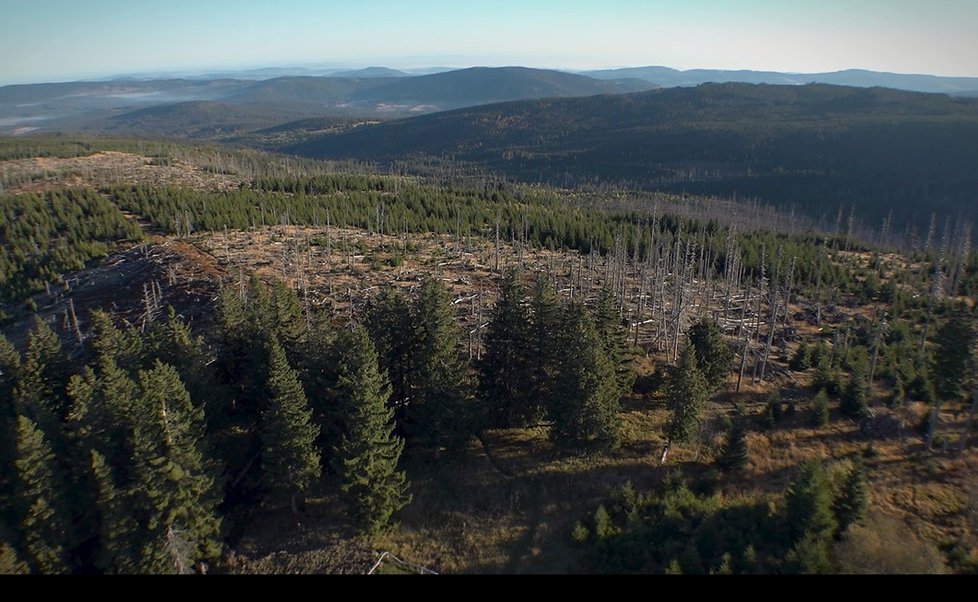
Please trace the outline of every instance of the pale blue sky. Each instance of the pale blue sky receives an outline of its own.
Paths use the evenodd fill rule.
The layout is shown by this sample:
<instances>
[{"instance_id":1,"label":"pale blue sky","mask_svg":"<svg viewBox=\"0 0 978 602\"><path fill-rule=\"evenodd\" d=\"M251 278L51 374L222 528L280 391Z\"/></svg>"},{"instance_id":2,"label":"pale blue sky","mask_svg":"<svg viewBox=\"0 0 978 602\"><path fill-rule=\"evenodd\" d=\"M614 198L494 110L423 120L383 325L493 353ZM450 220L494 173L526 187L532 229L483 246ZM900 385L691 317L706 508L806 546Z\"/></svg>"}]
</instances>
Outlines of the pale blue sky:
<instances>
[{"instance_id":1,"label":"pale blue sky","mask_svg":"<svg viewBox=\"0 0 978 602\"><path fill-rule=\"evenodd\" d=\"M909 73L978 76L978 0L696 0L674 1L644 0L358 0L351 2L300 0L164 0L150 3L137 0L0 0L0 84L71 80L127 73L277 66L326 65L357 67L376 65L405 68L428 66L514 65L576 69L652 65L691 68L749 69L812 72L857 68Z\"/></svg>"}]
</instances>

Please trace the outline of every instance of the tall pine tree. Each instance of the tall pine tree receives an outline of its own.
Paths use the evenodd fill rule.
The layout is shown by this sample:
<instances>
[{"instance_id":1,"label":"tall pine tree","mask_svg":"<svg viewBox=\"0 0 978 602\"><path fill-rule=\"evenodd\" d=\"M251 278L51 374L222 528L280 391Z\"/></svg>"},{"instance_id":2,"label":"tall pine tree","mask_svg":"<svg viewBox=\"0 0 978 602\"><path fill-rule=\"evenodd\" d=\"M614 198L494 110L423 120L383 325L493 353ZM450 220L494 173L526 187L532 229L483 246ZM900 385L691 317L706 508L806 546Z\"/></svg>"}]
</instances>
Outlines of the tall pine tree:
<instances>
[{"instance_id":1,"label":"tall pine tree","mask_svg":"<svg viewBox=\"0 0 978 602\"><path fill-rule=\"evenodd\" d=\"M139 499L145 514L139 525L142 541L139 565L142 572L189 573L200 562L217 558L220 553L220 519L216 511L220 499L216 465L206 456L203 411L193 405L177 371L173 367L157 361L153 369L138 373L142 395L137 413L136 454Z\"/></svg>"},{"instance_id":2,"label":"tall pine tree","mask_svg":"<svg viewBox=\"0 0 978 602\"><path fill-rule=\"evenodd\" d=\"M424 445L449 445L465 440L469 433L471 414L467 403L468 381L466 367L459 355L460 334L447 289L441 281L428 278L422 284L412 312L412 325L413 343L411 357L411 396L407 407L406 431L411 438Z\"/></svg>"},{"instance_id":3,"label":"tall pine tree","mask_svg":"<svg viewBox=\"0 0 978 602\"><path fill-rule=\"evenodd\" d=\"M937 331L934 341L936 346L931 373L936 394L941 402L955 401L961 396L969 365L974 349L975 342L978 337L975 325L976 318L963 308L957 308L951 312L948 318Z\"/></svg>"},{"instance_id":4,"label":"tall pine tree","mask_svg":"<svg viewBox=\"0 0 978 602\"><path fill-rule=\"evenodd\" d=\"M0 509L0 524L14 522L13 505L13 492L16 481L16 473L12 460L15 456L16 442L16 411L13 400L13 394L21 361L19 354L6 338L0 333L0 460Z\"/></svg>"},{"instance_id":5,"label":"tall pine tree","mask_svg":"<svg viewBox=\"0 0 978 602\"><path fill-rule=\"evenodd\" d=\"M384 289L370 301L366 316L366 325L378 353L381 371L388 373L392 389L391 404L395 409L398 421L402 423L405 419L406 402L411 398L411 361L413 332L410 306L404 296L391 286Z\"/></svg>"},{"instance_id":6,"label":"tall pine tree","mask_svg":"<svg viewBox=\"0 0 978 602\"><path fill-rule=\"evenodd\" d=\"M850 525L859 523L865 518L868 507L869 496L868 485L864 467L861 461L857 459L848 472L843 482L838 496L833 503L832 508L837 523L836 536L839 537Z\"/></svg>"},{"instance_id":7,"label":"tall pine tree","mask_svg":"<svg viewBox=\"0 0 978 602\"><path fill-rule=\"evenodd\" d=\"M16 423L17 440L15 465L19 476L19 483L17 501L21 514L22 537L27 557L34 571L47 574L71 572L69 552L64 545L65 539L71 536L69 512L64 498L65 483L51 446L44 434L31 420L23 416L18 416Z\"/></svg>"},{"instance_id":8,"label":"tall pine tree","mask_svg":"<svg viewBox=\"0 0 978 602\"><path fill-rule=\"evenodd\" d=\"M528 403L539 410L548 411L554 402L555 390L555 383L562 356L561 341L561 310L554 292L546 278L541 276L534 282L529 305L529 330L527 344L529 363L529 377L526 386Z\"/></svg>"},{"instance_id":9,"label":"tall pine tree","mask_svg":"<svg viewBox=\"0 0 978 602\"><path fill-rule=\"evenodd\" d=\"M671 406L673 411L673 418L670 425L669 434L670 441L683 443L691 441L698 431L702 413L705 408L709 392L709 386L705 378L699 369L695 357L695 350L690 346L686 346L680 356L678 365L674 368L669 389Z\"/></svg>"},{"instance_id":10,"label":"tall pine tree","mask_svg":"<svg viewBox=\"0 0 978 602\"><path fill-rule=\"evenodd\" d=\"M274 491L290 494L293 512L297 512L296 496L306 491L319 479L321 472L320 461L321 453L315 444L320 428L313 423L311 410L296 373L289 364L282 346L273 338L270 342L268 353L270 358L266 406L262 413L261 437L262 445L261 463L265 484Z\"/></svg>"},{"instance_id":11,"label":"tall pine tree","mask_svg":"<svg viewBox=\"0 0 978 602\"><path fill-rule=\"evenodd\" d=\"M505 275L501 285L500 297L492 313L484 340L484 352L479 363L479 394L487 425L494 428L524 426L540 418L540 406L532 402L528 386L532 358L528 354L529 315L524 302L524 291L516 271L510 271Z\"/></svg>"},{"instance_id":12,"label":"tall pine tree","mask_svg":"<svg viewBox=\"0 0 978 602\"><path fill-rule=\"evenodd\" d=\"M410 501L405 473L396 469L404 444L402 440L394 435L393 410L387 406L390 390L389 383L379 370L377 353L365 329L359 325L339 336L338 345L346 351L338 367L337 386L333 393L337 403L343 410L344 433L337 451L337 470L343 481L342 492L348 514L360 532L375 533L384 528L389 522L391 515Z\"/></svg>"},{"instance_id":13,"label":"tall pine tree","mask_svg":"<svg viewBox=\"0 0 978 602\"><path fill-rule=\"evenodd\" d=\"M615 368L616 379L621 397L631 392L635 379L635 374L632 366L630 349L627 340L627 333L622 323L617 301L614 295L607 287L602 287L597 302L594 308L594 322L605 353Z\"/></svg>"},{"instance_id":14,"label":"tall pine tree","mask_svg":"<svg viewBox=\"0 0 978 602\"><path fill-rule=\"evenodd\" d=\"M550 417L553 422L550 438L560 447L580 449L607 449L616 446L620 440L620 419L619 415L620 385L615 371L615 367L605 353L601 340L590 315L581 304L570 304L565 311L565 330L561 338L563 353L563 359L558 372L554 402L551 408Z\"/></svg>"},{"instance_id":15,"label":"tall pine tree","mask_svg":"<svg viewBox=\"0 0 978 602\"><path fill-rule=\"evenodd\" d=\"M93 449L90 454L91 469L97 492L96 506L98 515L98 549L95 556L95 564L105 574L132 574L140 572L141 567L139 562L140 552L139 548L142 537L135 520L135 500L130 488L117 484L112 469L101 454Z\"/></svg>"},{"instance_id":16,"label":"tall pine tree","mask_svg":"<svg viewBox=\"0 0 978 602\"><path fill-rule=\"evenodd\" d=\"M731 347L724 338L718 324L708 317L704 317L691 328L688 334L689 342L694 351L698 368L705 378L712 394L720 388L729 372L734 353Z\"/></svg>"},{"instance_id":17,"label":"tall pine tree","mask_svg":"<svg viewBox=\"0 0 978 602\"><path fill-rule=\"evenodd\" d=\"M18 373L19 378L14 393L14 397L18 413L27 417L43 430L56 451L61 452L63 447L59 430L61 422L66 418L68 411L68 404L65 390L69 375L69 360L62 348L60 340L45 322L35 315L35 325L28 335L27 349Z\"/></svg>"}]
</instances>

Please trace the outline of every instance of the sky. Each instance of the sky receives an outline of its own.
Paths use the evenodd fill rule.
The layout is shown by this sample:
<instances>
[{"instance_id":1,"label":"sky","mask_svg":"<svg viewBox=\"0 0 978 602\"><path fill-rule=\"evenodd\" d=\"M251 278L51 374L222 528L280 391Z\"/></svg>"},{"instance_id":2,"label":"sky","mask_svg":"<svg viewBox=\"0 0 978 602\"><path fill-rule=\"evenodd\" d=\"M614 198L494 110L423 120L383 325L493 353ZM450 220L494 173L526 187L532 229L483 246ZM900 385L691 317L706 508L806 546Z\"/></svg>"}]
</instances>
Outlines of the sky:
<instances>
[{"instance_id":1,"label":"sky","mask_svg":"<svg viewBox=\"0 0 978 602\"><path fill-rule=\"evenodd\" d=\"M677 68L752 69L810 73L855 68L901 72L978 77L978 0L694 0L672 1L646 0L356 0L348 3L329 0L170 0L151 2L136 0L0 0L0 84L68 81L124 74L207 71L226 69L311 66L356 68L377 65L401 68L522 65L534 67L580 69L659 65Z\"/></svg>"}]
</instances>

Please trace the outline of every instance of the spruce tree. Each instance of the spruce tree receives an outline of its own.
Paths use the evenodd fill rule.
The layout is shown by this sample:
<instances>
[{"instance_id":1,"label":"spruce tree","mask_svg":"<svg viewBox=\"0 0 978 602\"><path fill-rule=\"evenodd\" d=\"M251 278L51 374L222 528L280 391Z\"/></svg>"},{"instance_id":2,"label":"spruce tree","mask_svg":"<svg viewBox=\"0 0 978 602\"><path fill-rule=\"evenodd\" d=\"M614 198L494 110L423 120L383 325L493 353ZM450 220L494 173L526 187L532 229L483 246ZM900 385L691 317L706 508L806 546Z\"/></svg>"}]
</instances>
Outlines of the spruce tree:
<instances>
[{"instance_id":1,"label":"spruce tree","mask_svg":"<svg viewBox=\"0 0 978 602\"><path fill-rule=\"evenodd\" d=\"M798 348L788 364L791 370L800 372L808 369L811 365L812 355L807 344L802 343Z\"/></svg>"},{"instance_id":2,"label":"spruce tree","mask_svg":"<svg viewBox=\"0 0 978 602\"><path fill-rule=\"evenodd\" d=\"M793 545L789 555L789 563L795 571L809 573L826 571L829 567L829 547L837 525L832 509L832 494L822 463L812 458L801 465L797 476L789 487L785 499L785 509L786 533Z\"/></svg>"},{"instance_id":3,"label":"spruce tree","mask_svg":"<svg viewBox=\"0 0 978 602\"><path fill-rule=\"evenodd\" d=\"M616 299L607 287L602 287L594 311L594 322L605 353L615 368L616 378L621 396L629 394L634 384L635 376L631 361L631 354L627 340L627 333L623 326Z\"/></svg>"},{"instance_id":4,"label":"spruce tree","mask_svg":"<svg viewBox=\"0 0 978 602\"><path fill-rule=\"evenodd\" d=\"M528 425L540 417L540 407L530 399L528 385L532 358L528 354L529 315L523 299L524 292L516 272L510 271L505 276L501 285L500 297L492 313L484 339L484 350L479 366L479 392L487 425L494 428L503 428Z\"/></svg>"},{"instance_id":5,"label":"spruce tree","mask_svg":"<svg viewBox=\"0 0 978 602\"><path fill-rule=\"evenodd\" d=\"M297 364L307 333L307 327L302 305L293 289L280 280L274 280L271 286L270 299L273 310L272 318L274 331L292 365Z\"/></svg>"},{"instance_id":6,"label":"spruce tree","mask_svg":"<svg viewBox=\"0 0 978 602\"><path fill-rule=\"evenodd\" d=\"M137 386L119 366L110 352L101 352L95 362L96 370L86 367L81 374L72 377L67 388L71 407L65 427L70 452L65 459L67 482L66 498L68 499L79 540L73 543L79 544L98 534L98 519L94 510L98 496L97 485L91 472L90 451L97 450L124 476L131 477L133 452L132 422L138 399Z\"/></svg>"},{"instance_id":7,"label":"spruce tree","mask_svg":"<svg viewBox=\"0 0 978 602\"><path fill-rule=\"evenodd\" d=\"M218 384L213 370L208 367L213 359L205 344L203 337L193 335L188 324L179 317L171 305L167 310L166 322L158 323L149 335L152 357L176 369L192 400L198 404L203 404L204 412L211 430L227 421L229 409L226 390Z\"/></svg>"},{"instance_id":8,"label":"spruce tree","mask_svg":"<svg viewBox=\"0 0 978 602\"><path fill-rule=\"evenodd\" d=\"M734 353L731 347L724 338L718 324L708 317L704 317L691 328L688 334L690 345L694 351L697 366L706 380L711 394L720 388L729 372Z\"/></svg>"},{"instance_id":9,"label":"spruce tree","mask_svg":"<svg viewBox=\"0 0 978 602\"><path fill-rule=\"evenodd\" d=\"M379 370L377 353L365 329L359 325L339 336L338 345L346 351L338 368L337 386L333 393L335 401L344 411L344 434L337 451L337 468L343 482L342 491L348 515L360 532L375 533L383 529L389 522L391 515L410 502L405 473L396 469L404 445L403 440L394 435L393 410L387 406L390 390L389 383Z\"/></svg>"},{"instance_id":10,"label":"spruce tree","mask_svg":"<svg viewBox=\"0 0 978 602\"><path fill-rule=\"evenodd\" d=\"M721 454L717 459L717 463L720 468L726 471L738 470L746 466L749 459L749 453L746 440L746 433L742 422L738 421L734 423Z\"/></svg>"},{"instance_id":11,"label":"spruce tree","mask_svg":"<svg viewBox=\"0 0 978 602\"><path fill-rule=\"evenodd\" d=\"M816 367L812 382L812 388L816 390L825 390L831 394L836 394L840 390L838 373L832 365L828 351L824 349L824 346L820 343L822 350L817 354L818 358L814 363Z\"/></svg>"},{"instance_id":12,"label":"spruce tree","mask_svg":"<svg viewBox=\"0 0 978 602\"><path fill-rule=\"evenodd\" d=\"M11 417L13 413L12 398L21 363L21 356L7 338L2 334L0 334L0 412L8 412Z\"/></svg>"},{"instance_id":13,"label":"spruce tree","mask_svg":"<svg viewBox=\"0 0 978 602\"><path fill-rule=\"evenodd\" d=\"M869 367L863 353L852 353L850 364L850 375L845 387L842 392L840 403L840 409L845 415L856 418L864 416L868 410L867 401L867 392L869 385L867 381Z\"/></svg>"},{"instance_id":14,"label":"spruce tree","mask_svg":"<svg viewBox=\"0 0 978 602\"><path fill-rule=\"evenodd\" d=\"M424 445L440 445L458 443L467 438L471 417L467 403L467 373L458 351L460 335L447 289L442 282L429 278L422 283L412 311L412 324L413 344L411 356L411 398L408 403L406 422L407 435Z\"/></svg>"},{"instance_id":15,"label":"spruce tree","mask_svg":"<svg viewBox=\"0 0 978 602\"><path fill-rule=\"evenodd\" d=\"M392 287L383 289L369 304L366 315L366 325L378 353L380 370L388 374L392 386L391 403L395 408L406 408L406 402L411 396L411 358L413 337L410 306L404 296ZM405 416L401 410L397 416L399 422L403 423Z\"/></svg>"},{"instance_id":16,"label":"spruce tree","mask_svg":"<svg viewBox=\"0 0 978 602\"><path fill-rule=\"evenodd\" d=\"M14 397L18 413L29 418L44 431L51 444L59 451L61 446L59 426L66 416L68 411L65 390L69 374L69 362L58 337L44 321L35 315L35 326L28 334L27 349L18 372L18 381L14 391Z\"/></svg>"},{"instance_id":17,"label":"spruce tree","mask_svg":"<svg viewBox=\"0 0 978 602\"><path fill-rule=\"evenodd\" d=\"M139 568L141 572L164 573L190 573L198 563L219 557L220 551L220 520L215 509L220 501L216 465L206 456L203 414L200 408L193 405L177 371L173 367L157 361L153 368L139 373L141 396L138 410L135 448L138 494L144 515L139 527L143 544L140 550Z\"/></svg>"},{"instance_id":18,"label":"spruce tree","mask_svg":"<svg viewBox=\"0 0 978 602\"><path fill-rule=\"evenodd\" d=\"M581 304L572 303L566 308L564 317L565 329L560 339L563 356L557 378L554 400L550 416L552 421L551 438L557 446L578 449L607 449L615 447L620 440L620 420L619 413L620 389L614 365L604 352L601 340L590 315Z\"/></svg>"},{"instance_id":19,"label":"spruce tree","mask_svg":"<svg viewBox=\"0 0 978 602\"><path fill-rule=\"evenodd\" d=\"M825 389L820 389L814 400L811 421L811 426L819 428L829 425L830 413L827 393Z\"/></svg>"},{"instance_id":20,"label":"spruce tree","mask_svg":"<svg viewBox=\"0 0 978 602\"><path fill-rule=\"evenodd\" d=\"M952 311L949 317L938 330L935 336L935 350L931 374L935 391L939 401L944 402L957 400L961 396L969 365L974 349L975 342L978 337L975 325L975 315L969 315L965 309L960 308Z\"/></svg>"},{"instance_id":21,"label":"spruce tree","mask_svg":"<svg viewBox=\"0 0 978 602\"><path fill-rule=\"evenodd\" d=\"M115 327L109 314L102 311L93 311L91 315L91 324L92 336L88 342L95 356L103 360L110 358L123 369L134 372L141 366L143 354L143 337L134 329L122 330Z\"/></svg>"},{"instance_id":22,"label":"spruce tree","mask_svg":"<svg viewBox=\"0 0 978 602\"><path fill-rule=\"evenodd\" d=\"M16 442L16 411L13 400L13 393L20 365L20 355L4 336L0 333L0 524L13 522L13 492L16 479L16 474L12 460L15 456Z\"/></svg>"},{"instance_id":23,"label":"spruce tree","mask_svg":"<svg viewBox=\"0 0 978 602\"><path fill-rule=\"evenodd\" d=\"M142 538L134 518L134 506L135 500L127 488L117 485L110 466L99 452L91 449L90 456L91 468L97 491L97 506L99 522L99 544L95 560L99 569L108 574L118 573L131 574L140 572L139 555L139 543Z\"/></svg>"},{"instance_id":24,"label":"spruce tree","mask_svg":"<svg viewBox=\"0 0 978 602\"><path fill-rule=\"evenodd\" d=\"M709 393L709 385L699 369L695 357L695 352L691 346L686 346L680 356L678 365L674 368L670 384L670 401L673 412L673 418L670 426L669 435L671 441L682 443L692 441L699 427L702 413L705 407Z\"/></svg>"},{"instance_id":25,"label":"spruce tree","mask_svg":"<svg viewBox=\"0 0 978 602\"><path fill-rule=\"evenodd\" d=\"M837 523L836 536L839 537L850 525L859 523L865 518L868 507L869 491L864 466L857 458L847 474L838 496L833 503L832 508Z\"/></svg>"},{"instance_id":26,"label":"spruce tree","mask_svg":"<svg viewBox=\"0 0 978 602\"><path fill-rule=\"evenodd\" d=\"M218 382L225 386L231 401L227 413L226 420L244 425L250 425L258 420L266 395L265 386L268 376L268 340L272 333L269 324L270 304L261 282L252 278L251 287L242 292L232 287L225 287L219 292L217 309L219 350L215 370Z\"/></svg>"},{"instance_id":27,"label":"spruce tree","mask_svg":"<svg viewBox=\"0 0 978 602\"><path fill-rule=\"evenodd\" d=\"M319 427L313 424L311 410L296 373L290 366L281 345L273 338L269 343L269 370L266 406L262 413L261 437L262 445L261 463L265 484L274 491L291 494L293 512L297 512L296 496L306 491L319 479L321 472L320 463L321 451L317 449L315 443L319 433Z\"/></svg>"},{"instance_id":28,"label":"spruce tree","mask_svg":"<svg viewBox=\"0 0 978 602\"><path fill-rule=\"evenodd\" d=\"M534 282L529 305L529 330L527 344L529 363L529 378L526 384L529 405L549 412L554 402L554 386L561 361L562 351L560 347L561 315L559 304L552 288L546 278L541 276Z\"/></svg>"},{"instance_id":29,"label":"spruce tree","mask_svg":"<svg viewBox=\"0 0 978 602\"><path fill-rule=\"evenodd\" d=\"M16 422L17 439L15 464L19 477L17 503L21 513L22 536L28 559L34 571L47 574L71 572L68 554L63 542L70 534L70 520L66 503L64 499L65 485L51 445L41 430L29 418L18 416Z\"/></svg>"}]
</instances>

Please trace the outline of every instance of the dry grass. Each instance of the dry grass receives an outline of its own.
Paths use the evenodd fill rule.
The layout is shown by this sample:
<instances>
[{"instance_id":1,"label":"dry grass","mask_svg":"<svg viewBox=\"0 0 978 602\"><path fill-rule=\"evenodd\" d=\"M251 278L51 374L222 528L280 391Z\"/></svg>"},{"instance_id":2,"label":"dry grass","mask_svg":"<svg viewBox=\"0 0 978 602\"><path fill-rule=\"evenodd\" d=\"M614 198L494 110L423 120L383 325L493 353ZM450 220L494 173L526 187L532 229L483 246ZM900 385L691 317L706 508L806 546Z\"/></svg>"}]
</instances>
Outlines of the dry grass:
<instances>
[{"instance_id":1,"label":"dry grass","mask_svg":"<svg viewBox=\"0 0 978 602\"><path fill-rule=\"evenodd\" d=\"M199 166L173 159L165 165L148 157L135 154L112 151L103 151L88 156L69 158L37 158L0 161L0 180L25 181L12 187L4 187L4 192L15 194L69 188L96 188L112 184L156 186L176 186L198 190L217 191L237 189L244 180L240 177L209 172Z\"/></svg>"}]
</instances>

